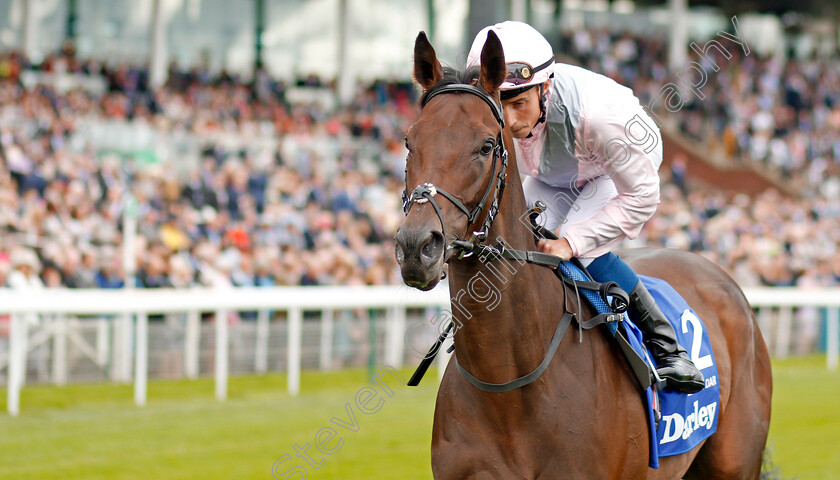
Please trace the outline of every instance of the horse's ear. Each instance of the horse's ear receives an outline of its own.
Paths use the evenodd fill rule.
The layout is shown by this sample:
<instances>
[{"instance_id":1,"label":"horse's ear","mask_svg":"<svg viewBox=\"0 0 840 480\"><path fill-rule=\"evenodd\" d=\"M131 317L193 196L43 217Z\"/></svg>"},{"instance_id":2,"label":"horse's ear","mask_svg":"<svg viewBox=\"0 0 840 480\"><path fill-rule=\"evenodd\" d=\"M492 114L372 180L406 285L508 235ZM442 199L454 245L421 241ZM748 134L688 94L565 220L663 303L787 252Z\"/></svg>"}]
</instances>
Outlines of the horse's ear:
<instances>
[{"instance_id":1,"label":"horse's ear","mask_svg":"<svg viewBox=\"0 0 840 480\"><path fill-rule=\"evenodd\" d=\"M494 96L498 88L506 78L507 72L503 48L501 42L494 31L488 31L487 39L482 49L480 62L481 68L479 83L487 92Z\"/></svg>"},{"instance_id":2,"label":"horse's ear","mask_svg":"<svg viewBox=\"0 0 840 480\"><path fill-rule=\"evenodd\" d=\"M434 50L425 33L421 31L416 38L414 50L414 79L424 90L428 90L443 78L443 69L437 58Z\"/></svg>"}]
</instances>

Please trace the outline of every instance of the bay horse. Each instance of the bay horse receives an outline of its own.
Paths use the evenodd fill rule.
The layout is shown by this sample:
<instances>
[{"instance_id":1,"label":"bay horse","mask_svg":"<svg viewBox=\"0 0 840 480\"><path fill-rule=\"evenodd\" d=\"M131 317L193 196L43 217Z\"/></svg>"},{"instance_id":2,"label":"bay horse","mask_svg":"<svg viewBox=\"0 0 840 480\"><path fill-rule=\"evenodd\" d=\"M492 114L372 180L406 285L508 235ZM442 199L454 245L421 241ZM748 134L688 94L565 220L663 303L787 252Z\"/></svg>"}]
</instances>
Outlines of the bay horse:
<instances>
[{"instance_id":1,"label":"bay horse","mask_svg":"<svg viewBox=\"0 0 840 480\"><path fill-rule=\"evenodd\" d=\"M453 313L455 317L454 356L445 371L436 400L431 450L432 471L436 479L759 479L769 424L772 385L769 356L752 310L737 284L721 269L696 254L668 249L633 249L620 253L637 272L667 280L704 320L718 365L720 390L719 419L716 433L686 454L660 458L660 469L649 469L649 432L639 387L613 339L604 328L565 336L543 374L530 384L502 393L487 392L468 382L455 365L485 383L504 383L532 372L544 359L558 321L567 310L577 310L582 320L596 314L585 302L578 304L572 289L567 294L551 269L536 265L500 264L504 260L464 255L465 248L486 239L503 239L510 248L535 251L534 235L519 219L527 209L515 158L505 170L506 146L512 145L512 137L501 116L498 88L507 72L500 40L491 31L484 46L478 73L443 68L424 32L419 33L414 48L414 80L424 89L419 117L407 132L406 181L411 190L406 218L396 234L396 255L405 284L426 291L438 285L447 263Z\"/></svg>"}]
</instances>

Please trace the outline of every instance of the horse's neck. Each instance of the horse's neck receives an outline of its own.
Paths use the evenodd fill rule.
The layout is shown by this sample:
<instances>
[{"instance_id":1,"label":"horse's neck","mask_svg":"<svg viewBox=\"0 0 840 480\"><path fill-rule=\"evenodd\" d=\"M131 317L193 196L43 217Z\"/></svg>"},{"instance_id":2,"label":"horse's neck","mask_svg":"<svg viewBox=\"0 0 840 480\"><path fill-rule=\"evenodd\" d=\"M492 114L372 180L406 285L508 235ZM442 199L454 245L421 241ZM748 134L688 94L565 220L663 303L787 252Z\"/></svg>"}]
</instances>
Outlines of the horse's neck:
<instances>
[{"instance_id":1,"label":"horse's neck","mask_svg":"<svg viewBox=\"0 0 840 480\"><path fill-rule=\"evenodd\" d=\"M528 373L539 365L545 354L548 343L563 309L563 295L560 284L548 268L532 265L523 265L514 260L501 259L484 261L474 256L467 259L450 263L450 292L452 299L452 312L456 320L455 351L459 363L480 380L493 383L503 383ZM521 184L517 181L510 186L487 240L490 244L503 240L511 249L535 250L532 232L518 219L526 210Z\"/></svg>"}]
</instances>

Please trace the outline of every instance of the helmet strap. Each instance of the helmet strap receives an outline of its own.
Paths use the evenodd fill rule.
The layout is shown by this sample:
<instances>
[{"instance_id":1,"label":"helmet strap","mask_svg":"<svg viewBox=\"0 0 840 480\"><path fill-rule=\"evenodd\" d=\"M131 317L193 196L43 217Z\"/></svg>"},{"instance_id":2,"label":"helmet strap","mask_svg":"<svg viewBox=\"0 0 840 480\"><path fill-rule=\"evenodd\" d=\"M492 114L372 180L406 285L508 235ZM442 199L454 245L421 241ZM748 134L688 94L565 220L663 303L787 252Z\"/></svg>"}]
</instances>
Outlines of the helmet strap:
<instances>
[{"instance_id":1,"label":"helmet strap","mask_svg":"<svg viewBox=\"0 0 840 480\"><path fill-rule=\"evenodd\" d=\"M544 84L539 84L540 111L540 116L534 126L535 127L541 123L546 121L546 94L544 90ZM533 134L533 127L530 133L524 138L531 138Z\"/></svg>"},{"instance_id":2,"label":"helmet strap","mask_svg":"<svg viewBox=\"0 0 840 480\"><path fill-rule=\"evenodd\" d=\"M546 122L546 109L547 111L546 102L547 98L546 94L544 90L544 84L539 84L540 109L541 113L540 117L535 125L535 126L542 122Z\"/></svg>"}]
</instances>

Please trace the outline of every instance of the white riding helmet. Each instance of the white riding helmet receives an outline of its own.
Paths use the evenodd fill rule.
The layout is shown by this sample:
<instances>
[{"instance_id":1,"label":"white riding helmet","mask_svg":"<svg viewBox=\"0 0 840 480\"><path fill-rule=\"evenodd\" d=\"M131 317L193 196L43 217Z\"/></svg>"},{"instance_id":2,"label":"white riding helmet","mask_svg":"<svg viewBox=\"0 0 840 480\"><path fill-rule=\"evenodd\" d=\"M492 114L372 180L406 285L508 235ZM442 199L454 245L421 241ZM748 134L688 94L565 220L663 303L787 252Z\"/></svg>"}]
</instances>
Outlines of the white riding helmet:
<instances>
[{"instance_id":1,"label":"white riding helmet","mask_svg":"<svg viewBox=\"0 0 840 480\"><path fill-rule=\"evenodd\" d=\"M467 68L480 65L480 58L482 49L486 41L488 32L492 29L501 41L509 74L500 87L501 90L512 90L523 91L532 86L542 84L548 80L553 73L554 56L552 48L548 41L533 27L525 23L514 21L505 21L482 29L476 36L472 44L467 61Z\"/></svg>"}]
</instances>

